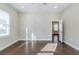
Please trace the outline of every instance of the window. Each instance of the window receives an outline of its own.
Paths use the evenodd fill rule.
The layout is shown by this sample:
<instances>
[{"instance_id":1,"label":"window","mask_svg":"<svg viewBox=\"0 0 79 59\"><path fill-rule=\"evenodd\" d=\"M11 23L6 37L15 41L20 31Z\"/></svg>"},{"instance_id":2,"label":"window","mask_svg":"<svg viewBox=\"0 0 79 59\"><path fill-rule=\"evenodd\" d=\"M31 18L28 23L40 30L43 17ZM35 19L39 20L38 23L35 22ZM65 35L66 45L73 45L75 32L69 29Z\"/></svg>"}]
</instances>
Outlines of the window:
<instances>
[{"instance_id":1,"label":"window","mask_svg":"<svg viewBox=\"0 0 79 59\"><path fill-rule=\"evenodd\" d=\"M9 30L10 32L9 26L10 28L9 23L9 14L7 12L0 10L0 37L3 36L9 35Z\"/></svg>"},{"instance_id":2,"label":"window","mask_svg":"<svg viewBox=\"0 0 79 59\"><path fill-rule=\"evenodd\" d=\"M59 30L59 22L54 22L56 21L52 22L53 27L53 31L56 32L60 31Z\"/></svg>"}]
</instances>

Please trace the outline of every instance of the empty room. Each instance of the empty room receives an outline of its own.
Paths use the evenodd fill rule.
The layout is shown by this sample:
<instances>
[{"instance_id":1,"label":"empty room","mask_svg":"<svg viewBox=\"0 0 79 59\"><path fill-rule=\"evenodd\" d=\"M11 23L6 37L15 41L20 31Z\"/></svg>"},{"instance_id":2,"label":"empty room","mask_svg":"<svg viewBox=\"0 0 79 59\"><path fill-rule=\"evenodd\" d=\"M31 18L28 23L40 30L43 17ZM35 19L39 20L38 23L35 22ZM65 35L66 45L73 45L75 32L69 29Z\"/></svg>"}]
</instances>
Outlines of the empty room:
<instances>
[{"instance_id":1,"label":"empty room","mask_svg":"<svg viewBox=\"0 0 79 59\"><path fill-rule=\"evenodd\" d=\"M79 3L0 3L0 55L78 55L79 53L79 32L78 34L79 26L78 28L79 22Z\"/></svg>"}]
</instances>

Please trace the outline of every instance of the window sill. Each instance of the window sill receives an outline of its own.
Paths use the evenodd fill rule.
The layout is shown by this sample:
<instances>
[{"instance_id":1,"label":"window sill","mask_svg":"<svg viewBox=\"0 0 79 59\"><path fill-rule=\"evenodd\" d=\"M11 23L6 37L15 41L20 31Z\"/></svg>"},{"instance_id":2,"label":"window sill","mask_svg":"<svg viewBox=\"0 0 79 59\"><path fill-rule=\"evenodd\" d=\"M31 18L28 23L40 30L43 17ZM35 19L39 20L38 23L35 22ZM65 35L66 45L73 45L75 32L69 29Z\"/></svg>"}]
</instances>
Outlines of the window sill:
<instances>
[{"instance_id":1,"label":"window sill","mask_svg":"<svg viewBox=\"0 0 79 59\"><path fill-rule=\"evenodd\" d=\"M0 37L1 38L8 36L10 35L8 34L1 34Z\"/></svg>"}]
</instances>

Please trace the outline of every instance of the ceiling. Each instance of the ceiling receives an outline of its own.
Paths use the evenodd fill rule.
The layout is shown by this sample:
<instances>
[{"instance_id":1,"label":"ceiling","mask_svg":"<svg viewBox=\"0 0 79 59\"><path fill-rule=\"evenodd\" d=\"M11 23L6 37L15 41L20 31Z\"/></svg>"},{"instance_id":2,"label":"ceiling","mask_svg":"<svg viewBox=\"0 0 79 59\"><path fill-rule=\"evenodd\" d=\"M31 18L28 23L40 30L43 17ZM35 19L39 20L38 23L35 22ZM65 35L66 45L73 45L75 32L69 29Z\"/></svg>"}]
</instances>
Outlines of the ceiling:
<instances>
[{"instance_id":1,"label":"ceiling","mask_svg":"<svg viewBox=\"0 0 79 59\"><path fill-rule=\"evenodd\" d=\"M15 9L19 12L25 12L23 13L28 12L46 12L59 13L63 11L64 10L66 10L64 9L71 5L70 3L10 3L7 5L9 5Z\"/></svg>"}]
</instances>

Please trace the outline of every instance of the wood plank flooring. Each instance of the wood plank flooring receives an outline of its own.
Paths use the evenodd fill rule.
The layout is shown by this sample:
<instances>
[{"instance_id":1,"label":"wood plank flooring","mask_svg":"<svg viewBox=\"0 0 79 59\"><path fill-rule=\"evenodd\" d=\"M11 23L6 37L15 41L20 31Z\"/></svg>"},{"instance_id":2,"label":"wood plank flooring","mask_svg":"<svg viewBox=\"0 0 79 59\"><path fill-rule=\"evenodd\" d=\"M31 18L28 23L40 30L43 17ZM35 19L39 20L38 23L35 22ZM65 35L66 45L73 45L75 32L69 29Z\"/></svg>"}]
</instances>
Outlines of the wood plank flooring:
<instances>
[{"instance_id":1,"label":"wood plank flooring","mask_svg":"<svg viewBox=\"0 0 79 59\"><path fill-rule=\"evenodd\" d=\"M11 46L7 48L2 51L0 51L0 55L36 55L39 51L40 53L40 50L48 43L52 43L48 41L19 41L17 42ZM69 46L65 44L58 43L57 47L55 52L53 52L55 56L56 55L78 55L79 53L79 51L76 50Z\"/></svg>"}]
</instances>

